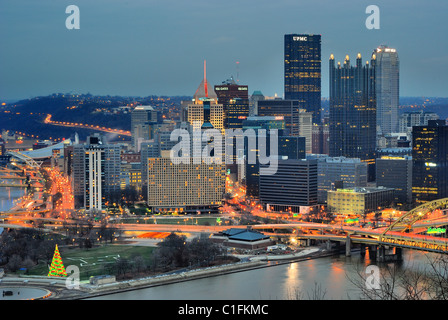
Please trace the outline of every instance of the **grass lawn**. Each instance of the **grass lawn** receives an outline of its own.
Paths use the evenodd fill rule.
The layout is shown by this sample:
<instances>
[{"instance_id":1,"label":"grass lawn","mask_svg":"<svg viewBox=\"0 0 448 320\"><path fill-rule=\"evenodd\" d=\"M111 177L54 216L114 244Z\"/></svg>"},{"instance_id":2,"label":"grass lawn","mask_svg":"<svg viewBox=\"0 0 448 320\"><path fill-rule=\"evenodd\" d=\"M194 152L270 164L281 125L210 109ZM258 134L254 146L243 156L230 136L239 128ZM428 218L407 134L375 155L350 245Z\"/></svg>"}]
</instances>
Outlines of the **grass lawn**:
<instances>
[{"instance_id":1,"label":"grass lawn","mask_svg":"<svg viewBox=\"0 0 448 320\"><path fill-rule=\"evenodd\" d=\"M115 262L118 257L129 259L139 255L143 257L148 266L152 260L152 254L155 248L152 247L121 245L108 245L92 248L87 250L78 248L59 248L64 267L66 268L70 265L75 265L79 267L81 280L88 280L90 276L106 274L107 272L104 268L105 264ZM44 263L38 263L40 264L29 270L29 275L35 275L46 276L48 273L48 266Z\"/></svg>"}]
</instances>

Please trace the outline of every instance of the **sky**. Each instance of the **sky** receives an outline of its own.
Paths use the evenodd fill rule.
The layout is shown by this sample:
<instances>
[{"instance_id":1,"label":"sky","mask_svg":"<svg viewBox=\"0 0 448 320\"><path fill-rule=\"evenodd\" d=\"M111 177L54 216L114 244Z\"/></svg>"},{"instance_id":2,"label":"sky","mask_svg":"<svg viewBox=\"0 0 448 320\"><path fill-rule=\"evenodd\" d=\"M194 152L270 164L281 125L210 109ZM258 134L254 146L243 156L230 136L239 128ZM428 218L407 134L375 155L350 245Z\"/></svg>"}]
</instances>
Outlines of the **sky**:
<instances>
[{"instance_id":1,"label":"sky","mask_svg":"<svg viewBox=\"0 0 448 320\"><path fill-rule=\"evenodd\" d=\"M240 84L249 85L249 93L258 90L267 96L283 96L283 74L284 34L322 34L322 97L328 97L328 59L332 52L336 61L343 61L347 54L354 60L358 51L366 61L381 43L397 49L400 61L400 96L431 96L448 97L448 1L442 0L306 0L66 0L0 0L0 101L28 98L56 93L72 93L115 96L184 95L192 96L203 78L203 61L207 60L207 79L213 86L233 76ZM380 29L366 29L366 7L375 4L380 10ZM77 5L80 11L80 29L68 30L65 23L70 14L64 13L68 5Z\"/></svg>"}]
</instances>

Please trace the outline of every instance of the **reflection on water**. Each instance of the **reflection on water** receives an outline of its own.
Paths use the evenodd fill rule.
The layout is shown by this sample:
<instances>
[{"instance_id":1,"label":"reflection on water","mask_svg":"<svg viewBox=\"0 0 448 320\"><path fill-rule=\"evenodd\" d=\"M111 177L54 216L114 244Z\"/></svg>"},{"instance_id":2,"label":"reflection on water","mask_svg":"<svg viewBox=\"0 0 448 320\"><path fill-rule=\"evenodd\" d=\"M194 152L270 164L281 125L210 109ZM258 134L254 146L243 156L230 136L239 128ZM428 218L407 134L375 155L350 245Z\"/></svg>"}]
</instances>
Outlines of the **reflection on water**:
<instances>
[{"instance_id":1,"label":"reflection on water","mask_svg":"<svg viewBox=\"0 0 448 320\"><path fill-rule=\"evenodd\" d=\"M0 211L6 211L10 209L14 204L14 200L24 195L24 190L21 188L9 188L0 187Z\"/></svg>"}]
</instances>

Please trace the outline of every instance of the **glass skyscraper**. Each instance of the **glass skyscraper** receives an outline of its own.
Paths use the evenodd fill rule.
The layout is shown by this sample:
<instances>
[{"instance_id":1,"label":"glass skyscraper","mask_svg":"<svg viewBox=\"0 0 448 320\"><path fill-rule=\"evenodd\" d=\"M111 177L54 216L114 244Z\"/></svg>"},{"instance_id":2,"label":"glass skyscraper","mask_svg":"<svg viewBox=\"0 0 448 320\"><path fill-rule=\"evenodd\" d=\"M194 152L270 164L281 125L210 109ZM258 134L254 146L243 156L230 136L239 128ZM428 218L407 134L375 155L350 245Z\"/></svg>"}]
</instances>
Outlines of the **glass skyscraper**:
<instances>
[{"instance_id":1,"label":"glass skyscraper","mask_svg":"<svg viewBox=\"0 0 448 320\"><path fill-rule=\"evenodd\" d=\"M321 119L321 35L295 34L288 34L284 36L284 88L285 100L299 100L305 107L306 111L313 113L313 123L320 123Z\"/></svg>"},{"instance_id":2,"label":"glass skyscraper","mask_svg":"<svg viewBox=\"0 0 448 320\"><path fill-rule=\"evenodd\" d=\"M218 99L218 103L223 105L224 113L224 128L241 129L243 120L245 120L249 115L249 106L248 85L239 85L232 78L225 81L220 85L215 85L214 89Z\"/></svg>"},{"instance_id":3,"label":"glass skyscraper","mask_svg":"<svg viewBox=\"0 0 448 320\"><path fill-rule=\"evenodd\" d=\"M369 181L374 180L375 172L374 168L376 144L376 106L375 83L375 61L372 57L371 64L367 60L366 65L362 65L361 55L358 54L355 66L351 66L349 56L346 56L343 67L339 61L336 66L333 54L330 58L330 101L329 136L330 140L329 151L331 157L343 156L349 158L358 158L369 163Z\"/></svg>"},{"instance_id":4,"label":"glass skyscraper","mask_svg":"<svg viewBox=\"0 0 448 320\"><path fill-rule=\"evenodd\" d=\"M444 120L429 120L427 126L414 126L412 133L412 196L414 204L419 205L429 201L435 200L448 197L448 127Z\"/></svg>"},{"instance_id":5,"label":"glass skyscraper","mask_svg":"<svg viewBox=\"0 0 448 320\"><path fill-rule=\"evenodd\" d=\"M377 112L377 128L381 134L386 134L394 132L398 132L398 116L399 94L399 60L397 50L383 45L374 50L372 57L375 56L376 64L375 63Z\"/></svg>"}]
</instances>

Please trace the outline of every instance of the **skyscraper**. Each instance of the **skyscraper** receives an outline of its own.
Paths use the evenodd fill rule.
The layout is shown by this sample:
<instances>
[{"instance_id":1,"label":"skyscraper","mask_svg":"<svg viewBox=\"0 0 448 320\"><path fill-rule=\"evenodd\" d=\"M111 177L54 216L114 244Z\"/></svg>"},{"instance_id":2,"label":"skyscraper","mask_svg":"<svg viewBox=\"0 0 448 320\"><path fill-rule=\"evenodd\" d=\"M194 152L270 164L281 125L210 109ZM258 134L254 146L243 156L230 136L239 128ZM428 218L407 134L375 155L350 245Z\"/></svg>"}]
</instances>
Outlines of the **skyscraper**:
<instances>
[{"instance_id":1,"label":"skyscraper","mask_svg":"<svg viewBox=\"0 0 448 320\"><path fill-rule=\"evenodd\" d=\"M376 106L375 83L375 61L373 56L370 65L368 61L364 67L362 64L361 54L358 54L355 66L351 66L349 56L346 56L343 67L339 61L336 67L335 63L334 56L330 56L330 103L329 134L330 140L329 151L331 157L336 157L343 156L349 158L358 158L369 163L369 181L374 180L374 167L376 144Z\"/></svg>"},{"instance_id":2,"label":"skyscraper","mask_svg":"<svg viewBox=\"0 0 448 320\"><path fill-rule=\"evenodd\" d=\"M158 112L151 106L137 106L131 113L131 136L134 148L138 151L138 145L139 141L151 140L151 126L157 123L159 119Z\"/></svg>"},{"instance_id":3,"label":"skyscraper","mask_svg":"<svg viewBox=\"0 0 448 320\"><path fill-rule=\"evenodd\" d=\"M201 128L204 122L206 112L209 117L209 121L214 128L220 130L224 130L224 112L223 105L218 103L218 97L206 78L206 65L204 61L204 77L196 91L191 102L183 103L181 120L187 122L192 125L194 130L197 130Z\"/></svg>"},{"instance_id":4,"label":"skyscraper","mask_svg":"<svg viewBox=\"0 0 448 320\"><path fill-rule=\"evenodd\" d=\"M412 158L409 156L383 156L376 160L376 178L377 186L381 186L389 188L394 188L395 205L401 207L408 204L411 204L412 200Z\"/></svg>"},{"instance_id":5,"label":"skyscraper","mask_svg":"<svg viewBox=\"0 0 448 320\"><path fill-rule=\"evenodd\" d=\"M217 208L221 206L223 197L225 190L225 166L216 164L207 164L204 162L195 165L194 161L187 163L174 164L170 158L158 157L160 158L148 158L148 205L153 212L171 212L194 213L200 212L209 213L218 213Z\"/></svg>"},{"instance_id":6,"label":"skyscraper","mask_svg":"<svg viewBox=\"0 0 448 320\"><path fill-rule=\"evenodd\" d=\"M106 200L120 192L121 158L121 150L122 146L118 144L103 144L101 136L97 134L88 137L86 143L74 145L73 150L73 180L75 203L75 207L79 208L83 207L88 210L102 210Z\"/></svg>"},{"instance_id":7,"label":"skyscraper","mask_svg":"<svg viewBox=\"0 0 448 320\"><path fill-rule=\"evenodd\" d=\"M312 112L306 112L304 104L297 100L288 100L276 99L274 100L262 100L258 101L258 116L263 117L276 117L284 119L285 121L286 128L291 136L302 136L306 138L306 153L312 153L312 116L313 116Z\"/></svg>"},{"instance_id":8,"label":"skyscraper","mask_svg":"<svg viewBox=\"0 0 448 320\"><path fill-rule=\"evenodd\" d=\"M284 36L284 92L286 100L298 100L302 102L307 112L313 112L313 123L320 123L321 119L321 35L288 34Z\"/></svg>"},{"instance_id":9,"label":"skyscraper","mask_svg":"<svg viewBox=\"0 0 448 320\"><path fill-rule=\"evenodd\" d=\"M242 128L242 124L243 120L249 116L249 106L248 85L240 85L235 82L232 77L225 81L220 85L215 85L214 89L216 94L218 98L218 103L223 105L224 115L224 128L234 128L232 129Z\"/></svg>"},{"instance_id":10,"label":"skyscraper","mask_svg":"<svg viewBox=\"0 0 448 320\"><path fill-rule=\"evenodd\" d=\"M444 120L429 120L427 126L417 126L413 127L412 138L412 194L413 202L417 205L430 201L443 198L448 197L448 127Z\"/></svg>"},{"instance_id":11,"label":"skyscraper","mask_svg":"<svg viewBox=\"0 0 448 320\"><path fill-rule=\"evenodd\" d=\"M375 65L376 87L377 115L377 128L382 134L386 134L398 131L398 116L399 94L399 60L397 50L383 45L374 50L372 56L376 61Z\"/></svg>"}]
</instances>

